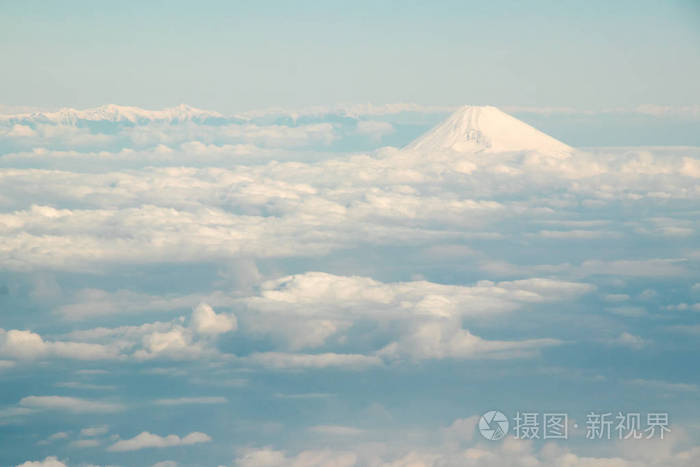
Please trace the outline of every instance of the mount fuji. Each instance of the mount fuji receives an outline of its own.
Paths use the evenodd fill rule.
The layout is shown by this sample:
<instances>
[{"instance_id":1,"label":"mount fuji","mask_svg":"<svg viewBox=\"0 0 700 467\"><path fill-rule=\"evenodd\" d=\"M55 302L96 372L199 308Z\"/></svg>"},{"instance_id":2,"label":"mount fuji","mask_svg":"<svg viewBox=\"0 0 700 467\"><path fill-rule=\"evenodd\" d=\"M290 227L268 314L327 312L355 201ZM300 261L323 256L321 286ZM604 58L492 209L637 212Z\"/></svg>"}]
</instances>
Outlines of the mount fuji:
<instances>
[{"instance_id":1,"label":"mount fuji","mask_svg":"<svg viewBox=\"0 0 700 467\"><path fill-rule=\"evenodd\" d=\"M450 151L461 153L536 152L545 155L557 157L568 157L574 150L569 146L559 141L506 113L493 106L462 106L444 121L408 145L404 149L409 151L424 152Z\"/></svg>"}]
</instances>

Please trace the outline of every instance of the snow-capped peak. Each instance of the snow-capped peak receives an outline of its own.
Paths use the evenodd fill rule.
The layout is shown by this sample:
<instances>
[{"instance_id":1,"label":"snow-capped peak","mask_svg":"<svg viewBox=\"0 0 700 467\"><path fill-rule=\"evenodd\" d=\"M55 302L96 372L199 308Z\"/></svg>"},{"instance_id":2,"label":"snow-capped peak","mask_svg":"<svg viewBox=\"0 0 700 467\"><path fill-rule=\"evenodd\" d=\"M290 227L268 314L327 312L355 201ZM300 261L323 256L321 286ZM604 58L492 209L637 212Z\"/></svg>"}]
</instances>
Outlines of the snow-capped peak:
<instances>
[{"instance_id":1,"label":"snow-capped peak","mask_svg":"<svg viewBox=\"0 0 700 467\"><path fill-rule=\"evenodd\" d=\"M572 148L493 106L463 106L444 121L406 147L407 150L423 152L443 151L448 150L463 153L486 152L520 152L524 151L561 156L567 155L571 152Z\"/></svg>"},{"instance_id":2,"label":"snow-capped peak","mask_svg":"<svg viewBox=\"0 0 700 467\"><path fill-rule=\"evenodd\" d=\"M108 104L96 108L80 110L69 108L64 108L54 112L40 112L2 116L2 120L50 123L68 125L73 125L80 121L98 122L102 121L106 122L133 123L158 121L171 123L214 118L225 118L217 112L198 109L184 104L160 110L148 110L137 107Z\"/></svg>"}]
</instances>

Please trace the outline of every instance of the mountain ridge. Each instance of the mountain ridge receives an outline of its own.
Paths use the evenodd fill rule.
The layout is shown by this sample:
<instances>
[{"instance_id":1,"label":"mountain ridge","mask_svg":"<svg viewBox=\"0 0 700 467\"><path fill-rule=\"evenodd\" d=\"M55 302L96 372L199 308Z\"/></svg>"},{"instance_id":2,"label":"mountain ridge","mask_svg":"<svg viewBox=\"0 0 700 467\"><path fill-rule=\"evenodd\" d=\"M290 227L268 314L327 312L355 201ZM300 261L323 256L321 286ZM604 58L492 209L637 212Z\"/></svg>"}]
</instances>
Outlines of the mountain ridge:
<instances>
[{"instance_id":1,"label":"mountain ridge","mask_svg":"<svg viewBox=\"0 0 700 467\"><path fill-rule=\"evenodd\" d=\"M102 106L80 110L69 108L64 108L51 112L36 112L0 115L0 121L13 122L20 122L24 121L31 122L73 125L80 121L96 122L135 123L146 121L159 121L172 123L196 120L217 119L225 119L224 115L214 111L200 109L184 104L159 110L149 110L133 106L124 106L113 104L108 104Z\"/></svg>"}]
</instances>

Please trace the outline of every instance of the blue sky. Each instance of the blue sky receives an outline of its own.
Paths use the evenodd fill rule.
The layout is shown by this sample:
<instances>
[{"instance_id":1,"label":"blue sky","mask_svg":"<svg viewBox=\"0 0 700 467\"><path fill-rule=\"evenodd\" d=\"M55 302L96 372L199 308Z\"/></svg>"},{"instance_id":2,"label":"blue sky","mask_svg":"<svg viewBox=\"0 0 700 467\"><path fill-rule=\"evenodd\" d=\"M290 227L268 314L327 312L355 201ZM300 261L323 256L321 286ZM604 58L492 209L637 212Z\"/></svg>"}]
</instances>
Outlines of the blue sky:
<instances>
[{"instance_id":1,"label":"blue sky","mask_svg":"<svg viewBox=\"0 0 700 467\"><path fill-rule=\"evenodd\" d=\"M0 81L5 105L92 107L106 103L158 108L184 103L229 113L270 106L294 107L341 102L411 102L450 105L457 103L508 105L565 106L594 109L645 104L680 105L697 104L700 97L695 78L700 72L700 10L694 1L554 2L309 2L67 2L3 2L0 34L4 65Z\"/></svg>"},{"instance_id":2,"label":"blue sky","mask_svg":"<svg viewBox=\"0 0 700 467\"><path fill-rule=\"evenodd\" d=\"M700 240L700 102L699 9L694 2L119 2L25 2L0 5L0 316L0 465L28 467L148 466L315 467L687 467L700 465ZM520 439L513 425L504 440L489 441L476 429L482 413L499 409L514 423L517 412L568 414L568 440ZM587 439L589 415L631 413L668 415L670 433L638 440Z\"/></svg>"}]
</instances>

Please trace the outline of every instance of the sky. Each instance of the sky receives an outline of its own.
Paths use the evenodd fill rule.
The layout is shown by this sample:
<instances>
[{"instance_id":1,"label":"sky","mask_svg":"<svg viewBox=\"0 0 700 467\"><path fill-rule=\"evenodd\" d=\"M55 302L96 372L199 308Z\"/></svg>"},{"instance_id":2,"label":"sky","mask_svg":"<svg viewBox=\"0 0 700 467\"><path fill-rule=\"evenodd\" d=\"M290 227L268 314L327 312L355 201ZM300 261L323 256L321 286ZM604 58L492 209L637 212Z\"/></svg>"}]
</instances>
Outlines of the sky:
<instances>
[{"instance_id":1,"label":"sky","mask_svg":"<svg viewBox=\"0 0 700 467\"><path fill-rule=\"evenodd\" d=\"M294 107L342 102L361 103L416 102L426 104L516 105L594 109L636 106L642 104L673 105L699 104L700 94L695 78L700 74L700 8L696 1L573 1L414 2L233 2L215 1L187 2L93 1L47 2L1 2L0 33L3 61L0 83L4 105L85 108L110 103L155 108L170 107L181 103L229 113L273 106Z\"/></svg>"},{"instance_id":2,"label":"sky","mask_svg":"<svg viewBox=\"0 0 700 467\"><path fill-rule=\"evenodd\" d=\"M697 3L693 2L385 2L26 2L0 2L0 405L0 465L27 467L143 466L148 467L689 467L700 465L700 236L700 113Z\"/></svg>"}]
</instances>

